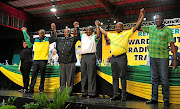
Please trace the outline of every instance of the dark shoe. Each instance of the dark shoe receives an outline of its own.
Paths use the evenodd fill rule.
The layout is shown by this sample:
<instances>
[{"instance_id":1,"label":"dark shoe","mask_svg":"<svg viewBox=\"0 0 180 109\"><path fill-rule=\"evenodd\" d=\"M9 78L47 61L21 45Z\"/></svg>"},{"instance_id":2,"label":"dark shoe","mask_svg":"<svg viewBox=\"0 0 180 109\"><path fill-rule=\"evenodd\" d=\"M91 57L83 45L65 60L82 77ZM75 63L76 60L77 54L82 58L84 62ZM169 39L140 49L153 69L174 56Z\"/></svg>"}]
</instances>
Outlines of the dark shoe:
<instances>
[{"instance_id":1,"label":"dark shoe","mask_svg":"<svg viewBox=\"0 0 180 109\"><path fill-rule=\"evenodd\" d=\"M89 95L89 98L96 98L98 96L94 95Z\"/></svg>"},{"instance_id":2,"label":"dark shoe","mask_svg":"<svg viewBox=\"0 0 180 109\"><path fill-rule=\"evenodd\" d=\"M158 104L158 101L154 100L150 100L145 102L147 103L145 104Z\"/></svg>"},{"instance_id":3,"label":"dark shoe","mask_svg":"<svg viewBox=\"0 0 180 109\"><path fill-rule=\"evenodd\" d=\"M164 106L169 106L170 105L169 101L164 101Z\"/></svg>"},{"instance_id":4,"label":"dark shoe","mask_svg":"<svg viewBox=\"0 0 180 109\"><path fill-rule=\"evenodd\" d=\"M126 102L127 98L126 100L126 97L122 97L121 102Z\"/></svg>"},{"instance_id":5,"label":"dark shoe","mask_svg":"<svg viewBox=\"0 0 180 109\"><path fill-rule=\"evenodd\" d=\"M120 100L120 96L118 95L114 95L114 96L109 99L111 100Z\"/></svg>"},{"instance_id":6,"label":"dark shoe","mask_svg":"<svg viewBox=\"0 0 180 109\"><path fill-rule=\"evenodd\" d=\"M34 93L34 90L27 90L26 93Z\"/></svg>"},{"instance_id":7,"label":"dark shoe","mask_svg":"<svg viewBox=\"0 0 180 109\"><path fill-rule=\"evenodd\" d=\"M85 94L82 94L82 97L87 97L89 95Z\"/></svg>"}]
</instances>

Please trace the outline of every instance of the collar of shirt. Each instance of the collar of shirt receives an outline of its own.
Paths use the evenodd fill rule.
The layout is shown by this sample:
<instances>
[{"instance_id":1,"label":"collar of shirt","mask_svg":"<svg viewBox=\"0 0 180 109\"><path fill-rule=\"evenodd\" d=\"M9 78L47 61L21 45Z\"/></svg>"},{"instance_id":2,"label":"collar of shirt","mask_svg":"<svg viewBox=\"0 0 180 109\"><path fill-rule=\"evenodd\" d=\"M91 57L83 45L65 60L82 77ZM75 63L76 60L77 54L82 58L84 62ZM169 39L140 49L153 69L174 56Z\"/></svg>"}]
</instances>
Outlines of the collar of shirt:
<instances>
[{"instance_id":1,"label":"collar of shirt","mask_svg":"<svg viewBox=\"0 0 180 109\"><path fill-rule=\"evenodd\" d=\"M116 35L119 35L123 33L125 31L120 31L122 32L117 33L119 32L116 32Z\"/></svg>"},{"instance_id":2,"label":"collar of shirt","mask_svg":"<svg viewBox=\"0 0 180 109\"><path fill-rule=\"evenodd\" d=\"M39 40L45 40L46 38L46 36L45 36L41 38L39 36Z\"/></svg>"},{"instance_id":3,"label":"collar of shirt","mask_svg":"<svg viewBox=\"0 0 180 109\"><path fill-rule=\"evenodd\" d=\"M70 34L67 38L65 35L65 39L68 39L72 37Z\"/></svg>"},{"instance_id":4,"label":"collar of shirt","mask_svg":"<svg viewBox=\"0 0 180 109\"><path fill-rule=\"evenodd\" d=\"M161 29L165 29L166 26L164 24L160 27L162 28L159 28L159 31ZM155 28L158 29L158 28L156 24Z\"/></svg>"},{"instance_id":5,"label":"collar of shirt","mask_svg":"<svg viewBox=\"0 0 180 109\"><path fill-rule=\"evenodd\" d=\"M87 37L91 37L93 36L93 34L92 34L88 36L86 33Z\"/></svg>"}]
</instances>

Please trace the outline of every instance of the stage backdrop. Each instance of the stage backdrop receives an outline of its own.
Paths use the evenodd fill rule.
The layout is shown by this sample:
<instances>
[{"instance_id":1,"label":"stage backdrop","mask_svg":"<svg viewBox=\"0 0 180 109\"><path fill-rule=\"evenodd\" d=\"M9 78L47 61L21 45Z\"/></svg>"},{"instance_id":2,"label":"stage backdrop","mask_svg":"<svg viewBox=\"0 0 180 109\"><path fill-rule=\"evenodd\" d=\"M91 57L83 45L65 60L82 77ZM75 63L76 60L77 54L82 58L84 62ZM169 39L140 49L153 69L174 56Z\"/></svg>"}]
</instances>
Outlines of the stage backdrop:
<instances>
[{"instance_id":1,"label":"stage backdrop","mask_svg":"<svg viewBox=\"0 0 180 109\"><path fill-rule=\"evenodd\" d=\"M147 51L147 46L149 43L149 37L147 33L139 31L137 31L130 37L129 42L129 44L127 49L128 51L127 50L128 61L128 65L134 66L137 65L145 65L147 56L148 49ZM102 64L101 64L102 66L107 65L107 59L110 55L111 57L110 46L110 42L108 38L107 37L106 35L105 38L103 34L102 39ZM169 26L169 28L171 28L175 41L175 45L179 47L178 53L180 50L180 27L179 25L177 26ZM111 33L115 33L115 31L107 31ZM172 53L170 51L170 59Z\"/></svg>"}]
</instances>

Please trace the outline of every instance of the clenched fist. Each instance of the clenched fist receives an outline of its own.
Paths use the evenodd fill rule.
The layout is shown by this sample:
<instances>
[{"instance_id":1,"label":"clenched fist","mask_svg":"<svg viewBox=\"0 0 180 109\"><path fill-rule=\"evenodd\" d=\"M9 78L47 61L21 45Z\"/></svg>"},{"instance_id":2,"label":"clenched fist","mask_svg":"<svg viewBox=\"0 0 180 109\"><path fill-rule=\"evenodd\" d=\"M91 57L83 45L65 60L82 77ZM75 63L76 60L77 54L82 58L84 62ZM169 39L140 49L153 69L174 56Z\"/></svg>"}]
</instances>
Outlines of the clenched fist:
<instances>
[{"instance_id":1,"label":"clenched fist","mask_svg":"<svg viewBox=\"0 0 180 109\"><path fill-rule=\"evenodd\" d=\"M100 25L100 21L98 20L96 20L95 23L96 26L99 26Z\"/></svg>"},{"instance_id":2,"label":"clenched fist","mask_svg":"<svg viewBox=\"0 0 180 109\"><path fill-rule=\"evenodd\" d=\"M53 23L52 22L51 27L53 30L57 28L56 27L55 23Z\"/></svg>"},{"instance_id":3,"label":"clenched fist","mask_svg":"<svg viewBox=\"0 0 180 109\"><path fill-rule=\"evenodd\" d=\"M74 27L78 27L79 23L79 22L76 21L73 23Z\"/></svg>"},{"instance_id":4,"label":"clenched fist","mask_svg":"<svg viewBox=\"0 0 180 109\"><path fill-rule=\"evenodd\" d=\"M22 27L21 29L22 31L25 30L26 32L27 28L26 27Z\"/></svg>"}]
</instances>

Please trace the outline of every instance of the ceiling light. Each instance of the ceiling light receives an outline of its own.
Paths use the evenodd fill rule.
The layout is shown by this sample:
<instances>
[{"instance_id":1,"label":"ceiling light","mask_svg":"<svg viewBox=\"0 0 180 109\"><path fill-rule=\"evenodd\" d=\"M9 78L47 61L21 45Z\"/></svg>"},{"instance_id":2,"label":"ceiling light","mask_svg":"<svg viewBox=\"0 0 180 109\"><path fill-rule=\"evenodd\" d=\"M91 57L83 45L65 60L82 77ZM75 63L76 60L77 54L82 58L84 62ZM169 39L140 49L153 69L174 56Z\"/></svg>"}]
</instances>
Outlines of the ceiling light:
<instances>
[{"instance_id":1,"label":"ceiling light","mask_svg":"<svg viewBox=\"0 0 180 109\"><path fill-rule=\"evenodd\" d=\"M114 23L116 23L116 20L114 20Z\"/></svg>"},{"instance_id":2,"label":"ceiling light","mask_svg":"<svg viewBox=\"0 0 180 109\"><path fill-rule=\"evenodd\" d=\"M143 18L144 21L148 19L144 18Z\"/></svg>"},{"instance_id":3,"label":"ceiling light","mask_svg":"<svg viewBox=\"0 0 180 109\"><path fill-rule=\"evenodd\" d=\"M155 17L157 16L153 16L153 19L157 18Z\"/></svg>"},{"instance_id":4,"label":"ceiling light","mask_svg":"<svg viewBox=\"0 0 180 109\"><path fill-rule=\"evenodd\" d=\"M56 12L57 11L56 8L52 7L54 8L51 8L52 13L53 12Z\"/></svg>"},{"instance_id":5,"label":"ceiling light","mask_svg":"<svg viewBox=\"0 0 180 109\"><path fill-rule=\"evenodd\" d=\"M103 22L101 22L101 25L103 25Z\"/></svg>"}]
</instances>

